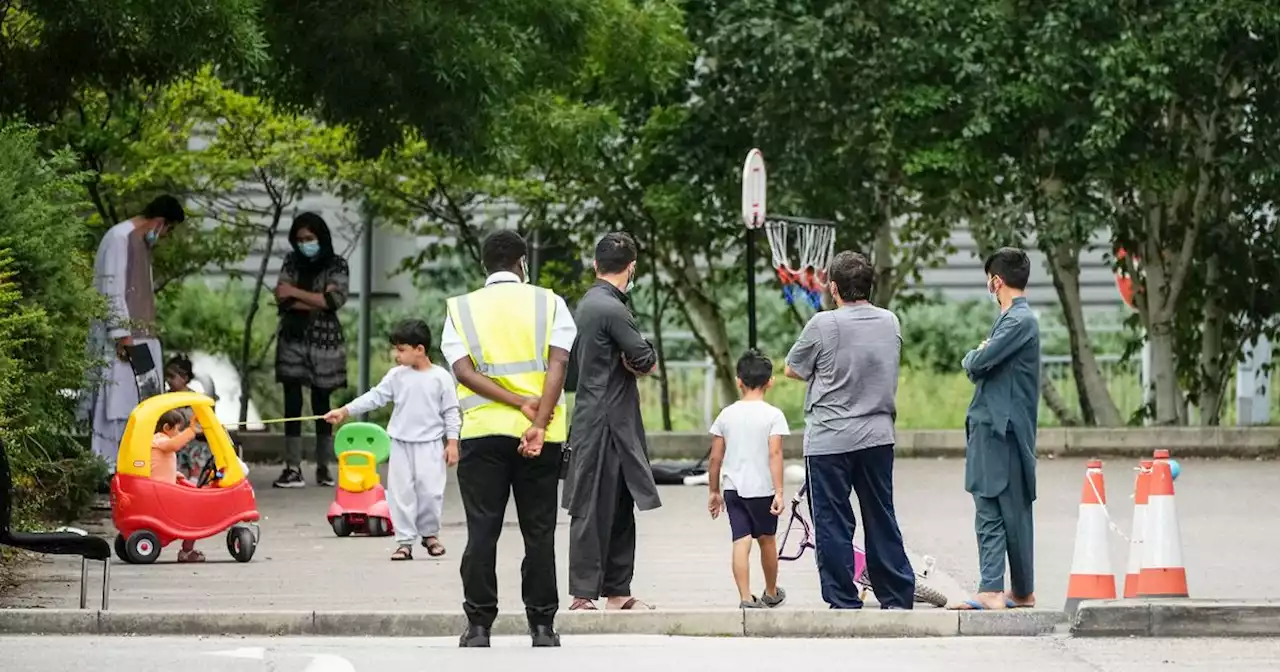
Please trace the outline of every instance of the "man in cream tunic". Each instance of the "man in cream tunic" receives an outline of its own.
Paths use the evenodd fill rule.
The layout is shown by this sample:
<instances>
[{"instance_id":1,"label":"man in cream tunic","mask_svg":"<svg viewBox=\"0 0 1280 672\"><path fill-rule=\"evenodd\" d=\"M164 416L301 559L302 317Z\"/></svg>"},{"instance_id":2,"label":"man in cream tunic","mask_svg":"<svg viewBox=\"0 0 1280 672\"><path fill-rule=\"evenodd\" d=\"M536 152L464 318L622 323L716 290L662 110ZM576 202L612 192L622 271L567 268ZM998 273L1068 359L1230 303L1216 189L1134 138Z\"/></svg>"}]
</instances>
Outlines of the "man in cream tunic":
<instances>
[{"instance_id":1,"label":"man in cream tunic","mask_svg":"<svg viewBox=\"0 0 1280 672\"><path fill-rule=\"evenodd\" d=\"M165 195L154 199L141 214L114 226L102 238L95 257L95 288L107 299L108 319L94 325L90 335L91 352L104 363L98 374L89 382L93 385L87 406L92 427L92 450L105 460L113 474L119 445L130 414L140 401L134 371L128 359L128 346L146 346L157 369L163 366L159 341L155 338L155 294L152 273L152 248L162 235L186 218L180 203L173 196Z\"/></svg>"}]
</instances>

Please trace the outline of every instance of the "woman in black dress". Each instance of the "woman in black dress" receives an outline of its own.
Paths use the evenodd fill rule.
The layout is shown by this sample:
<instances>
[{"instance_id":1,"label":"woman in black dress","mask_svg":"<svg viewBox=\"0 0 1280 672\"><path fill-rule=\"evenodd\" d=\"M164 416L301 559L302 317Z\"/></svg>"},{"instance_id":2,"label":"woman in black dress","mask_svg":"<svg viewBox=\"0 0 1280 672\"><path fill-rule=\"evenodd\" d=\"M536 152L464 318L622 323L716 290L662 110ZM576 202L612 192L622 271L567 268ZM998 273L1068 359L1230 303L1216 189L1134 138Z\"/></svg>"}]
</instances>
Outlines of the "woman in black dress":
<instances>
[{"instance_id":1,"label":"woman in black dress","mask_svg":"<svg viewBox=\"0 0 1280 672\"><path fill-rule=\"evenodd\" d=\"M302 416L303 388L310 388L312 415L322 415L329 411L332 391L347 386L345 341L337 312L347 301L349 290L349 270L346 261L335 253L329 228L318 214L307 212L296 216L289 234L292 251L286 255L275 292L279 308L279 323L276 348L276 379L283 385L285 417ZM283 488L298 488L306 486L301 467L303 450L300 421L285 422L286 445L284 470L273 486ZM333 457L332 429L327 422L316 420L316 482L327 487L335 484L328 467Z\"/></svg>"}]
</instances>

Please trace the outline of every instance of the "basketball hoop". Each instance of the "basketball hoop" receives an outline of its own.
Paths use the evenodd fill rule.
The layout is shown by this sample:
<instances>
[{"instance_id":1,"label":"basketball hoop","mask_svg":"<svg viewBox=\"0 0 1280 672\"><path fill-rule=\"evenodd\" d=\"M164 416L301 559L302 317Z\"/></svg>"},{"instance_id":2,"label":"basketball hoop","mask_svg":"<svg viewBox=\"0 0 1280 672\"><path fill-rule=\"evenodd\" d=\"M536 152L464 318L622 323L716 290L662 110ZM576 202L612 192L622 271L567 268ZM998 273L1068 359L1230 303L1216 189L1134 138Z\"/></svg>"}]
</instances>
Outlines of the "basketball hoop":
<instances>
[{"instance_id":1,"label":"basketball hoop","mask_svg":"<svg viewBox=\"0 0 1280 672\"><path fill-rule=\"evenodd\" d=\"M793 305L801 291L815 311L821 309L822 293L827 283L827 269L835 252L835 229L834 222L791 217L776 217L765 223L772 255L772 262L783 288L783 295L789 305ZM793 267L790 263L792 257L791 238L790 234L793 229L796 234L795 239L798 264Z\"/></svg>"},{"instance_id":2,"label":"basketball hoop","mask_svg":"<svg viewBox=\"0 0 1280 672\"><path fill-rule=\"evenodd\" d=\"M1134 278L1122 267L1118 266L1115 272L1117 289L1126 305L1131 309L1136 309L1134 294L1135 290ZM1114 256L1117 262L1124 259L1128 256L1124 249L1117 249ZM1139 268L1139 258L1135 256L1130 260L1135 271Z\"/></svg>"}]
</instances>

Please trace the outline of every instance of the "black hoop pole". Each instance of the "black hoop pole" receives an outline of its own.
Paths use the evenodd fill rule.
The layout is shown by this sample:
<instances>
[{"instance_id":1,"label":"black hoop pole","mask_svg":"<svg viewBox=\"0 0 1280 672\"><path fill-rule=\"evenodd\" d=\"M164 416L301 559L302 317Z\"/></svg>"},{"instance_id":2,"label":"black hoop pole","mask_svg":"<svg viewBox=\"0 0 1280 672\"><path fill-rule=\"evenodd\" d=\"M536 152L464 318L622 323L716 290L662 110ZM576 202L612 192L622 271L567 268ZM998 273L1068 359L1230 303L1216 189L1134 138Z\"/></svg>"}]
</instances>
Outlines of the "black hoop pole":
<instances>
[{"instance_id":1,"label":"black hoop pole","mask_svg":"<svg viewBox=\"0 0 1280 672\"><path fill-rule=\"evenodd\" d=\"M748 324L749 336L749 348L755 349L757 345L756 301L754 272L756 264L755 257L757 228L753 221L753 226L748 227L746 235L746 252L745 256L746 272Z\"/></svg>"}]
</instances>

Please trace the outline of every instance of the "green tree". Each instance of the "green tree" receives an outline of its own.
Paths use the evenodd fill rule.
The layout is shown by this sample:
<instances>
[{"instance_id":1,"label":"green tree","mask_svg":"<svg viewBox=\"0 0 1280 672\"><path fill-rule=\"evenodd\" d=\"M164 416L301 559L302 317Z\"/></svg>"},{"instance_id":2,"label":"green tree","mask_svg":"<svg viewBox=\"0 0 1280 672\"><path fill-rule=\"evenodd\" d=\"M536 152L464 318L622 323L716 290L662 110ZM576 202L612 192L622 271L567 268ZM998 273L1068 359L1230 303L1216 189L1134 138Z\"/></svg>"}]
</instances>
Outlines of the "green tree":
<instances>
[{"instance_id":1,"label":"green tree","mask_svg":"<svg viewBox=\"0 0 1280 672\"><path fill-rule=\"evenodd\" d=\"M225 195L226 180L193 172L195 148L188 141L206 142L192 127L198 121L188 110L173 106L174 95L198 82L211 82L207 71L163 85L134 84L115 94L99 89L86 89L77 95L74 108L44 130L46 146L71 149L80 160L86 175L84 186L89 204L90 250L106 229L139 213L150 200L160 193L175 193L187 201L188 222L174 230L157 249L153 272L158 292L208 268L228 268L239 264L249 252L252 239L226 207L211 212L212 221L205 222L203 206Z\"/></svg>"},{"instance_id":2,"label":"green tree","mask_svg":"<svg viewBox=\"0 0 1280 672\"><path fill-rule=\"evenodd\" d=\"M559 88L579 76L595 35L622 16L634 15L636 3L629 0L496 0L480 3L461 3L437 0L397 0L373 3L352 3L335 0L265 0L262 11L274 66L265 82L273 96L285 102L319 110L326 121L355 128L366 150L375 155L401 141L405 125L416 130L436 151L459 158L480 159L499 147L493 142L498 124L511 104L530 92Z\"/></svg>"},{"instance_id":3,"label":"green tree","mask_svg":"<svg viewBox=\"0 0 1280 672\"><path fill-rule=\"evenodd\" d=\"M252 373L263 366L270 351L271 341L254 350L254 329L279 235L289 227L286 218L307 194L323 189L337 192L341 175L351 172L346 165L354 160L354 144L344 128L324 125L307 116L279 109L268 101L228 89L207 67L194 77L171 85L160 97L143 123L142 139L135 148L137 155L148 159L120 178L127 184L121 191L138 191L128 185L172 182L191 186L188 196L206 216L248 245L256 239L261 256L257 267L250 270L250 298L244 315L240 349L236 361L242 380L241 422L246 419ZM188 150L197 140L204 146Z\"/></svg>"},{"instance_id":4,"label":"green tree","mask_svg":"<svg viewBox=\"0 0 1280 672\"><path fill-rule=\"evenodd\" d=\"M840 223L840 245L865 251L876 266L875 302L886 307L923 267L940 263L952 226L924 196L930 187L923 168L947 157L938 149L956 128L951 113L956 95L951 58L936 46L946 22L936 20L949 4L925 0L896 0L871 4L846 1L782 4L757 0L709 1L690 26L708 67L697 92L721 125L741 127L745 143L761 148L770 164L770 210L833 219Z\"/></svg>"},{"instance_id":5,"label":"green tree","mask_svg":"<svg viewBox=\"0 0 1280 672\"><path fill-rule=\"evenodd\" d=\"M216 0L170 3L147 0L1 0L0 5L0 116L16 116L38 124L56 121L66 110L75 110L84 91L100 91L112 96L127 96L136 89L165 84L195 70L212 60L247 71L260 64L265 52L256 0Z\"/></svg>"},{"instance_id":6,"label":"green tree","mask_svg":"<svg viewBox=\"0 0 1280 672\"><path fill-rule=\"evenodd\" d=\"M76 425L77 399L66 392L84 389L86 374L95 367L85 348L92 320L106 313L104 303L92 286L92 259L82 252L86 230L77 214L83 176L77 172L75 158L66 153L42 158L35 130L19 126L0 127L0 380L0 434L13 461L19 514L29 518L38 514L57 520L68 520L81 512L106 474L100 461L93 459L69 430Z\"/></svg>"}]
</instances>

